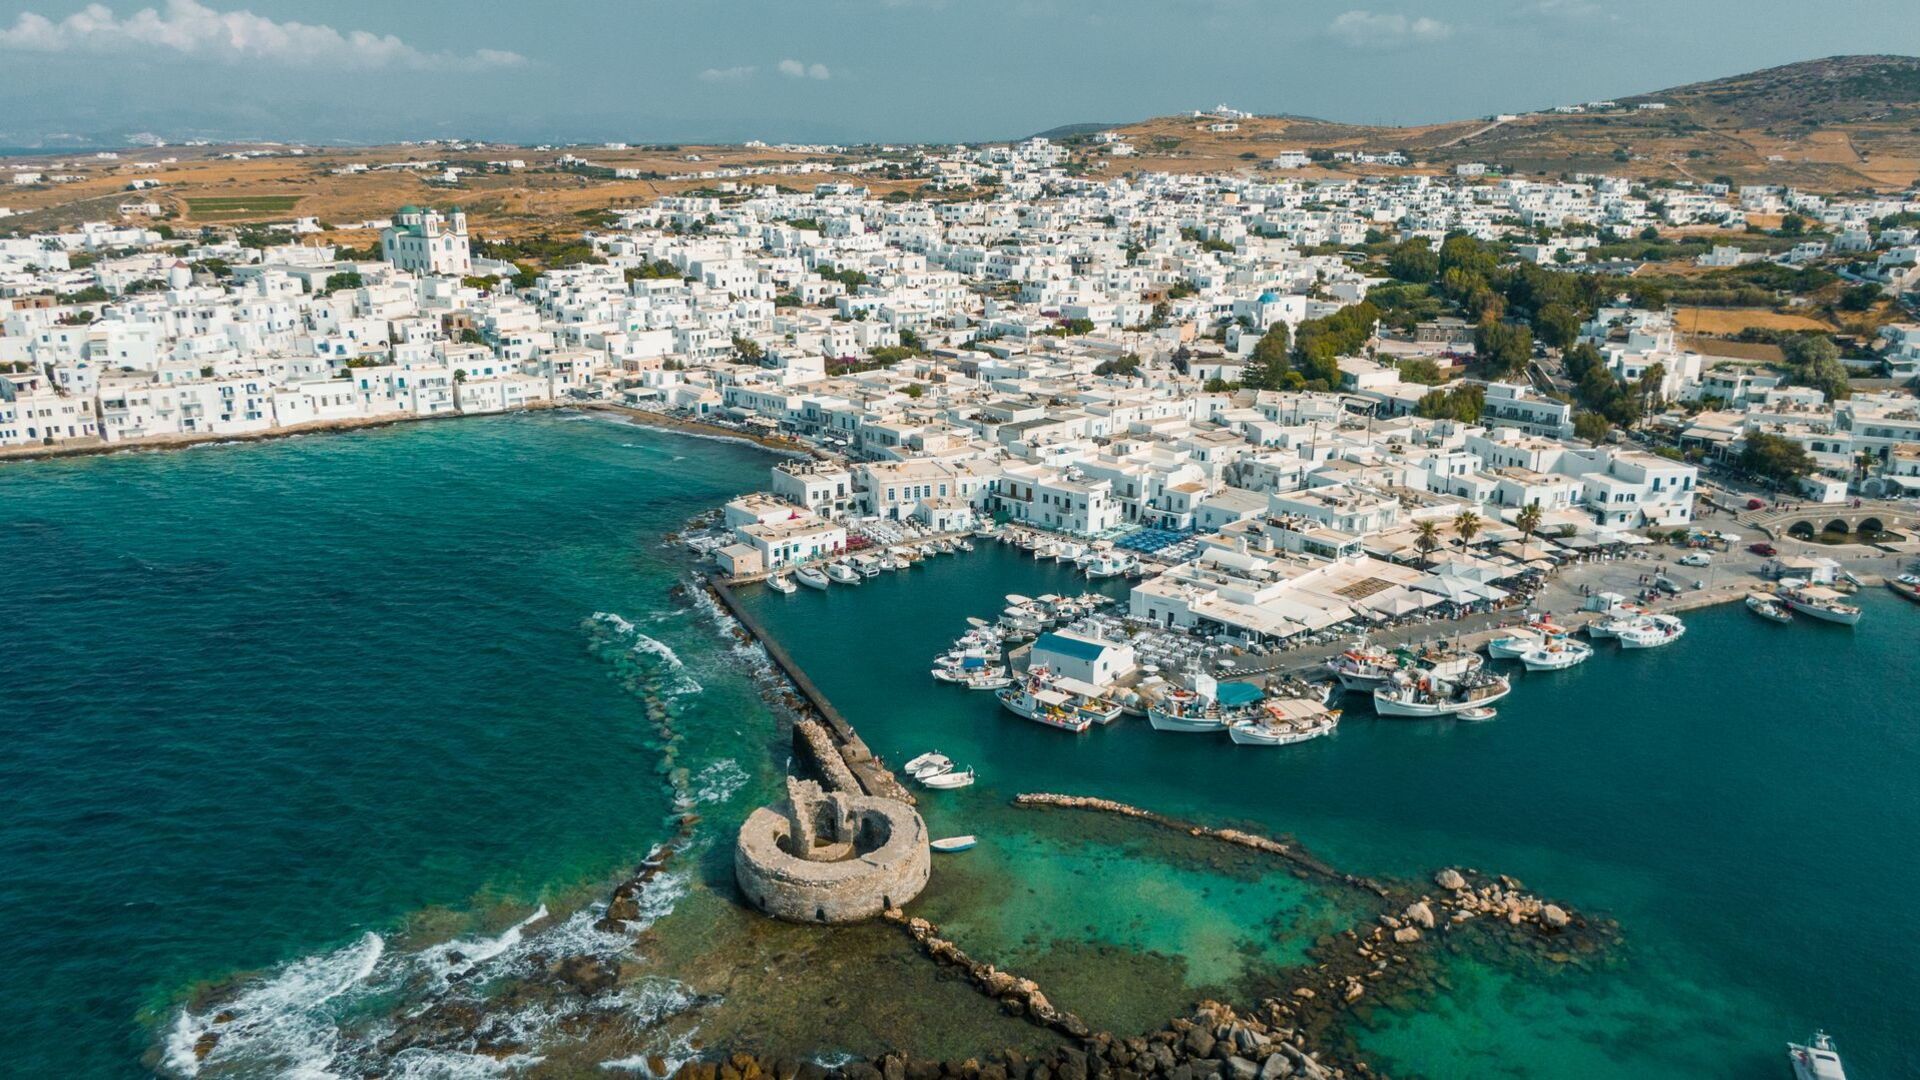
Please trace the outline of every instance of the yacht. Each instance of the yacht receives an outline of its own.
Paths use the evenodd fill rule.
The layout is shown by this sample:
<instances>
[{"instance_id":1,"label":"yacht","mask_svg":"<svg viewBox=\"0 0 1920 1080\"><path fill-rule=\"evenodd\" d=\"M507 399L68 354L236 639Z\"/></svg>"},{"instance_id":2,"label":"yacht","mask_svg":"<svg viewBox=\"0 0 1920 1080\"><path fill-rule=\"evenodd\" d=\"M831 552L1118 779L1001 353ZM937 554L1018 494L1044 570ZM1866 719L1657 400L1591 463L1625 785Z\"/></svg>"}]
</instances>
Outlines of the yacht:
<instances>
[{"instance_id":1,"label":"yacht","mask_svg":"<svg viewBox=\"0 0 1920 1080\"><path fill-rule=\"evenodd\" d=\"M1753 613L1769 621L1786 625L1794 620L1791 610L1775 596L1765 593L1751 593L1745 599L1745 606Z\"/></svg>"},{"instance_id":2,"label":"yacht","mask_svg":"<svg viewBox=\"0 0 1920 1080\"><path fill-rule=\"evenodd\" d=\"M844 563L834 562L826 565L826 573L831 580L840 584L857 585L862 582L861 574Z\"/></svg>"},{"instance_id":3,"label":"yacht","mask_svg":"<svg viewBox=\"0 0 1920 1080\"><path fill-rule=\"evenodd\" d=\"M1845 1080L1844 1068L1832 1039L1823 1031L1817 1031L1807 1045L1788 1043L1788 1054L1797 1080Z\"/></svg>"},{"instance_id":4,"label":"yacht","mask_svg":"<svg viewBox=\"0 0 1920 1080\"><path fill-rule=\"evenodd\" d=\"M1261 746L1279 746L1299 743L1331 733L1338 724L1340 711L1326 708L1324 704L1306 699L1280 699L1265 703L1255 711L1256 715L1230 724L1227 730L1232 741L1238 745Z\"/></svg>"},{"instance_id":5,"label":"yacht","mask_svg":"<svg viewBox=\"0 0 1920 1080\"><path fill-rule=\"evenodd\" d=\"M791 594L797 591L797 587L787 575L776 575L767 579L766 584L775 591L785 594Z\"/></svg>"},{"instance_id":6,"label":"yacht","mask_svg":"<svg viewBox=\"0 0 1920 1080\"><path fill-rule=\"evenodd\" d=\"M1633 626L1618 633L1618 640L1623 649L1632 649L1658 647L1670 644L1684 635L1686 628L1679 618L1669 615L1650 614L1644 617Z\"/></svg>"},{"instance_id":7,"label":"yacht","mask_svg":"<svg viewBox=\"0 0 1920 1080\"><path fill-rule=\"evenodd\" d=\"M1455 677L1399 675L1392 681L1373 690L1375 712L1382 716L1423 718L1452 715L1468 709L1488 706L1511 693L1511 684L1505 677L1474 672Z\"/></svg>"},{"instance_id":8,"label":"yacht","mask_svg":"<svg viewBox=\"0 0 1920 1080\"><path fill-rule=\"evenodd\" d=\"M1850 626L1857 624L1862 613L1859 607L1845 603L1840 592L1830 588L1808 584L1800 584L1784 589L1779 595L1784 603L1794 611L1819 620Z\"/></svg>"},{"instance_id":9,"label":"yacht","mask_svg":"<svg viewBox=\"0 0 1920 1080\"><path fill-rule=\"evenodd\" d=\"M1594 651L1592 646L1566 637L1551 637L1517 657L1529 671L1549 671L1569 668L1590 659Z\"/></svg>"},{"instance_id":10,"label":"yacht","mask_svg":"<svg viewBox=\"0 0 1920 1080\"><path fill-rule=\"evenodd\" d=\"M818 568L809 566L802 568L795 572L794 576L798 583L816 589L824 590L830 588L830 580L827 575Z\"/></svg>"}]
</instances>

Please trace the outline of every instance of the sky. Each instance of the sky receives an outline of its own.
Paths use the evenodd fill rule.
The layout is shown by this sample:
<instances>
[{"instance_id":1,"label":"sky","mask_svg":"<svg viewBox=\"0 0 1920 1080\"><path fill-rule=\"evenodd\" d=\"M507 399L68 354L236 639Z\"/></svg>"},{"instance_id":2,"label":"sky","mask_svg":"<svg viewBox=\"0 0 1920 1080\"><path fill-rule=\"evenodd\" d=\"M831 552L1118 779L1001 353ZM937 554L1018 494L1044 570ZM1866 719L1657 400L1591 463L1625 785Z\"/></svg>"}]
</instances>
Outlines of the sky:
<instances>
[{"instance_id":1,"label":"sky","mask_svg":"<svg viewBox=\"0 0 1920 1080\"><path fill-rule=\"evenodd\" d=\"M166 136L356 142L455 136L518 141L978 141L1017 138L1063 124L1135 120L1215 105L1365 123L1420 124L1630 94L1841 52L1920 53L1914 0L1843 0L1812 9L1802 0L544 0L145 0L0 0L0 145L31 145L61 135L109 141L143 130Z\"/></svg>"}]
</instances>

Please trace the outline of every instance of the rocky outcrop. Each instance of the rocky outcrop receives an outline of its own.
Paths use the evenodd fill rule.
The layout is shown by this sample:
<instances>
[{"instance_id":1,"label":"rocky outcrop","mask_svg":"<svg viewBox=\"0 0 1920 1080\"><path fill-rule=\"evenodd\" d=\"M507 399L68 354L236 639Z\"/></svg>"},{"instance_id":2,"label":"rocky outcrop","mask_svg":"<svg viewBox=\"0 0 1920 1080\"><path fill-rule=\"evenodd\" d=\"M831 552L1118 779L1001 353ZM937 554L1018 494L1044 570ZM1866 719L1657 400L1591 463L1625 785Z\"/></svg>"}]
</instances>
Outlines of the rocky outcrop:
<instances>
[{"instance_id":1,"label":"rocky outcrop","mask_svg":"<svg viewBox=\"0 0 1920 1080\"><path fill-rule=\"evenodd\" d=\"M944 966L959 970L984 994L998 1000L1015 1012L1042 1026L1073 1038L1088 1038L1092 1030L1075 1015L1057 1008L1033 981L999 970L992 965L974 960L952 942L940 936L937 926L922 918L909 918L896 907L883 912L883 918L903 928L927 956Z\"/></svg>"}]
</instances>

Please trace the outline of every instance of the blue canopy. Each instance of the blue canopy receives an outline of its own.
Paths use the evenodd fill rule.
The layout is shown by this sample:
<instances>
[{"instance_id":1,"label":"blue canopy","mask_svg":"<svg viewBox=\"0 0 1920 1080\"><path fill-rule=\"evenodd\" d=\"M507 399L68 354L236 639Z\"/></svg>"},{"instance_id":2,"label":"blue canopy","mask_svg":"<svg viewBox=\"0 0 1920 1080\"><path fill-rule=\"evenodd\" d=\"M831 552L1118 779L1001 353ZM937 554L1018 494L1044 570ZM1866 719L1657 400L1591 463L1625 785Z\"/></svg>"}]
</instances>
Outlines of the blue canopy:
<instances>
[{"instance_id":1,"label":"blue canopy","mask_svg":"<svg viewBox=\"0 0 1920 1080\"><path fill-rule=\"evenodd\" d=\"M1216 700L1221 706L1234 707L1250 705L1264 699L1264 693L1257 685L1249 683L1230 682L1218 684L1216 691Z\"/></svg>"}]
</instances>

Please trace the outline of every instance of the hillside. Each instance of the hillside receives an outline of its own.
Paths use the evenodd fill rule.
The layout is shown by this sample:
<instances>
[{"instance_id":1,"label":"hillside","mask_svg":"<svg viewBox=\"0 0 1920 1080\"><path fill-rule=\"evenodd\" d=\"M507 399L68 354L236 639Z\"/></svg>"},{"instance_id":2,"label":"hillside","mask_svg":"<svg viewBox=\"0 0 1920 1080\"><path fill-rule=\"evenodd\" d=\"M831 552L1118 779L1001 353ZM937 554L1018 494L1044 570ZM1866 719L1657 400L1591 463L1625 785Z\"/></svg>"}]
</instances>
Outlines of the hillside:
<instances>
[{"instance_id":1,"label":"hillside","mask_svg":"<svg viewBox=\"0 0 1920 1080\"><path fill-rule=\"evenodd\" d=\"M1161 118L1120 126L1142 153L1108 168L1190 171L1247 168L1282 149L1402 151L1435 172L1477 160L1523 174L1599 171L1643 177L1702 181L1724 176L1738 183L1782 183L1820 191L1906 188L1920 180L1920 58L1878 55L1825 58L1618 99L1619 108L1588 112L1526 114L1504 122L1484 118L1415 127L1374 127L1288 117L1264 117L1239 121L1237 132L1207 132L1207 121L1186 117ZM1308 174L1395 173L1401 170L1346 165Z\"/></svg>"}]
</instances>

